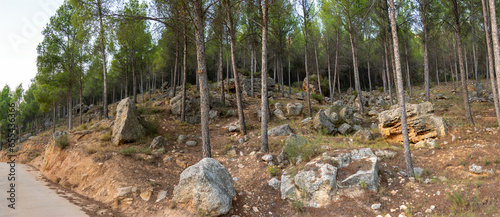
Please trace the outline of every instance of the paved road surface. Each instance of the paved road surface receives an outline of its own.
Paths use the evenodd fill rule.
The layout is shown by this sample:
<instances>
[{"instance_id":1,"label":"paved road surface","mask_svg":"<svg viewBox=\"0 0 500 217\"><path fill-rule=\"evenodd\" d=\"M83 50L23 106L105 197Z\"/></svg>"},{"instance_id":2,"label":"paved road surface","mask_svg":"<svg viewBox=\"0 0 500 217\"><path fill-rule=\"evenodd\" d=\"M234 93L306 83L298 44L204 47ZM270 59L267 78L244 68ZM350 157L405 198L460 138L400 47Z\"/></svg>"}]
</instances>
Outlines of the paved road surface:
<instances>
[{"instance_id":1,"label":"paved road surface","mask_svg":"<svg viewBox=\"0 0 500 217\"><path fill-rule=\"evenodd\" d=\"M40 178L40 172L36 171L25 165L16 164L15 185L16 185L15 194L15 211L7 206L10 202L6 199L9 197L9 186L11 182L8 179L10 165L4 162L0 162L0 217L88 217L80 207L71 203L66 199L58 195L54 190L49 188L44 180Z\"/></svg>"}]
</instances>

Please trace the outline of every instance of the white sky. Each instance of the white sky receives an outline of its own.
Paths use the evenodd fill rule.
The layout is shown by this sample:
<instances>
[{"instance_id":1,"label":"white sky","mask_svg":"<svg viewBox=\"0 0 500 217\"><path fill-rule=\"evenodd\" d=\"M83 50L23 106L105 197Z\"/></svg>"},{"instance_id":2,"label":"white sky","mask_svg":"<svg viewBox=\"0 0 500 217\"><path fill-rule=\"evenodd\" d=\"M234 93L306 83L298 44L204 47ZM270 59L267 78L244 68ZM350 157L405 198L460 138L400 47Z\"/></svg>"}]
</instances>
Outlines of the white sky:
<instances>
[{"instance_id":1,"label":"white sky","mask_svg":"<svg viewBox=\"0 0 500 217\"><path fill-rule=\"evenodd\" d=\"M30 80L34 78L37 72L36 63L36 47L43 39L41 32L57 9L63 2L63 0L0 0L0 91L7 83L13 89L22 83L25 91L31 82Z\"/></svg>"}]
</instances>

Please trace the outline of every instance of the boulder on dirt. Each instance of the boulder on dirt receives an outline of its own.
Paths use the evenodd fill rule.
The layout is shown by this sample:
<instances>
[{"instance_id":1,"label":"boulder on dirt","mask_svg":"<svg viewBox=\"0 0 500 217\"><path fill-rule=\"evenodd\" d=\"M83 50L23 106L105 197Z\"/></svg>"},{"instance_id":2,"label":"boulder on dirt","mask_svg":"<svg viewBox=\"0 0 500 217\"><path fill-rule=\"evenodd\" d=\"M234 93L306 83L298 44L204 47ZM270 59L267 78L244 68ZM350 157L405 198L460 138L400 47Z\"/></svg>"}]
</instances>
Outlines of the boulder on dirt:
<instances>
[{"instance_id":1,"label":"boulder on dirt","mask_svg":"<svg viewBox=\"0 0 500 217\"><path fill-rule=\"evenodd\" d=\"M375 191L377 190L379 184L378 177L379 165L377 156L368 148L362 148L364 149L354 150L349 153L342 154L333 158L339 163L338 176L337 176L339 188L347 188L360 186L360 187Z\"/></svg>"},{"instance_id":2,"label":"boulder on dirt","mask_svg":"<svg viewBox=\"0 0 500 217\"><path fill-rule=\"evenodd\" d=\"M426 102L419 104L406 104L406 113L408 120L409 142L415 143L430 138L441 138L445 136L447 132L447 127L444 118L437 116L433 113L434 109L432 103L428 102ZM402 137L400 117L400 109L396 106L392 106L391 110L387 110L380 113L378 117L381 134L389 141L396 142L402 142Z\"/></svg>"},{"instance_id":3,"label":"boulder on dirt","mask_svg":"<svg viewBox=\"0 0 500 217\"><path fill-rule=\"evenodd\" d=\"M353 115L354 115L354 113L352 109L348 107L345 107L341 109L339 113L339 116L343 119L347 120L352 119Z\"/></svg>"},{"instance_id":4,"label":"boulder on dirt","mask_svg":"<svg viewBox=\"0 0 500 217\"><path fill-rule=\"evenodd\" d=\"M199 97L197 97L190 95L192 96L186 96L185 103L185 119L187 123L192 124L198 124L201 122L200 115L201 114L200 107L200 101ZM171 112L178 117L179 119L181 114L182 100L182 94L179 94L170 100Z\"/></svg>"},{"instance_id":5,"label":"boulder on dirt","mask_svg":"<svg viewBox=\"0 0 500 217\"><path fill-rule=\"evenodd\" d=\"M277 159L279 163L287 164L288 160L290 160L293 162L297 162L297 159L288 159L291 157L287 155L287 150L300 150L302 146L308 145L308 141L303 137L292 133L289 136L285 141L285 143L281 152L280 155L278 155Z\"/></svg>"},{"instance_id":6,"label":"boulder on dirt","mask_svg":"<svg viewBox=\"0 0 500 217\"><path fill-rule=\"evenodd\" d=\"M337 188L336 175L337 177L337 168L330 164L322 162L321 157L318 157L305 165L303 169L297 172L294 177L290 169L284 172L281 178L281 199L300 200L306 207L321 207L330 204Z\"/></svg>"},{"instance_id":7,"label":"boulder on dirt","mask_svg":"<svg viewBox=\"0 0 500 217\"><path fill-rule=\"evenodd\" d=\"M205 158L196 164L185 169L181 174L179 184L174 189L172 203L174 206L184 208L193 213L202 213L209 216L217 216L227 214L231 208L233 199L236 194L231 176L227 169L217 161L212 158Z\"/></svg>"},{"instance_id":8,"label":"boulder on dirt","mask_svg":"<svg viewBox=\"0 0 500 217\"><path fill-rule=\"evenodd\" d=\"M163 148L166 144L167 143L163 136L158 136L154 138L151 143L149 148L152 149L156 149Z\"/></svg>"},{"instance_id":9,"label":"boulder on dirt","mask_svg":"<svg viewBox=\"0 0 500 217\"><path fill-rule=\"evenodd\" d=\"M136 140L145 134L145 131L143 127L140 122L135 104L128 98L121 100L118 105L116 111L116 117L114 123L112 127L112 140L113 144L117 145L122 144L128 142L132 142Z\"/></svg>"},{"instance_id":10,"label":"boulder on dirt","mask_svg":"<svg viewBox=\"0 0 500 217\"><path fill-rule=\"evenodd\" d=\"M292 130L288 124L284 124L273 128L268 131L268 135L271 136L287 136L291 134L292 134Z\"/></svg>"},{"instance_id":11,"label":"boulder on dirt","mask_svg":"<svg viewBox=\"0 0 500 217\"><path fill-rule=\"evenodd\" d=\"M358 130L353 136L354 139L364 141L368 141L373 140L373 136L371 132L370 131L365 129L360 129L362 130Z\"/></svg>"},{"instance_id":12,"label":"boulder on dirt","mask_svg":"<svg viewBox=\"0 0 500 217\"><path fill-rule=\"evenodd\" d=\"M28 133L26 134L21 137L19 142L21 143L28 140L32 135L31 133Z\"/></svg>"},{"instance_id":13,"label":"boulder on dirt","mask_svg":"<svg viewBox=\"0 0 500 217\"><path fill-rule=\"evenodd\" d=\"M287 114L291 116L297 116L301 114L303 107L304 106L300 103L288 103L286 106L287 110Z\"/></svg>"},{"instance_id":14,"label":"boulder on dirt","mask_svg":"<svg viewBox=\"0 0 500 217\"><path fill-rule=\"evenodd\" d=\"M272 179L268 181L268 185L273 188L273 189L278 190L280 189L281 183L278 179L274 178L272 178Z\"/></svg>"},{"instance_id":15,"label":"boulder on dirt","mask_svg":"<svg viewBox=\"0 0 500 217\"><path fill-rule=\"evenodd\" d=\"M340 134L345 135L349 134L352 130L352 129L351 125L350 125L346 123L342 124L342 125L338 127L338 130Z\"/></svg>"},{"instance_id":16,"label":"boulder on dirt","mask_svg":"<svg viewBox=\"0 0 500 217\"><path fill-rule=\"evenodd\" d=\"M335 134L337 131L336 127L335 129L335 124L331 118L325 114L324 110L321 110L314 116L313 121L313 126L316 130L325 129L328 133L329 134Z\"/></svg>"},{"instance_id":17,"label":"boulder on dirt","mask_svg":"<svg viewBox=\"0 0 500 217\"><path fill-rule=\"evenodd\" d=\"M278 119L282 120L286 120L287 119L282 110L278 109L275 109L273 113L275 117L276 116Z\"/></svg>"}]
</instances>

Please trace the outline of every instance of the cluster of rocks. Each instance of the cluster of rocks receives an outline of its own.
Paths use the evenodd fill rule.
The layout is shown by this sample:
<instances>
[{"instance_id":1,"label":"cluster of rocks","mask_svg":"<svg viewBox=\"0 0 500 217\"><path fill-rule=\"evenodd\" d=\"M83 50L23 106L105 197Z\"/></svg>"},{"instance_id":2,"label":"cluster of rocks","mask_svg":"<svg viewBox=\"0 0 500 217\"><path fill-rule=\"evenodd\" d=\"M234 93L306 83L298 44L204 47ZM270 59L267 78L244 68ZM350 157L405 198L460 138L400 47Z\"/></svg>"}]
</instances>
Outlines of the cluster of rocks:
<instances>
[{"instance_id":1,"label":"cluster of rocks","mask_svg":"<svg viewBox=\"0 0 500 217\"><path fill-rule=\"evenodd\" d=\"M286 170L281 177L281 183L280 190L282 199L297 200L301 201L306 207L321 207L330 204L338 189L358 187L374 190L378 189L378 172L379 168L378 159L369 148L365 148L345 153L340 153L332 156L326 153L310 161L301 168L292 167ZM354 173L352 168L356 168ZM278 183L274 180L273 184Z\"/></svg>"},{"instance_id":2,"label":"cluster of rocks","mask_svg":"<svg viewBox=\"0 0 500 217\"><path fill-rule=\"evenodd\" d=\"M199 96L195 96L191 94L186 95L184 113L185 111L185 121L190 124L199 124L201 121L201 117L200 100ZM182 109L182 94L180 93L171 99L169 104L171 113L175 115L178 118L180 118ZM217 119L219 115L218 111L214 110L209 110L209 121L211 122Z\"/></svg>"},{"instance_id":3,"label":"cluster of rocks","mask_svg":"<svg viewBox=\"0 0 500 217\"><path fill-rule=\"evenodd\" d=\"M354 138L364 140L372 140L373 136L370 131L364 129L359 125L363 118L359 113L355 112L352 108L348 107L344 107L341 102L337 102L330 108L325 110L321 110L314 116L313 121L313 128L317 130L324 130L327 134L334 135L338 133L343 135L347 135L355 132ZM333 108L340 109L339 113L335 112Z\"/></svg>"}]
</instances>

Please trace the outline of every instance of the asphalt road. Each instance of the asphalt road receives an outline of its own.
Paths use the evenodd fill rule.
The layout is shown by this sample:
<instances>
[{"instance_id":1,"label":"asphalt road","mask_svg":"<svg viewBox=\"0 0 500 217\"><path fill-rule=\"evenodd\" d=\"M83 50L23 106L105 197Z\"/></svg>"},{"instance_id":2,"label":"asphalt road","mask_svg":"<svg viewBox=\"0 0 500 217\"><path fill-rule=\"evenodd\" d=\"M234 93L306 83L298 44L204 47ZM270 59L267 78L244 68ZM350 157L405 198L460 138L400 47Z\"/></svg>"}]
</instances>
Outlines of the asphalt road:
<instances>
[{"instance_id":1,"label":"asphalt road","mask_svg":"<svg viewBox=\"0 0 500 217\"><path fill-rule=\"evenodd\" d=\"M78 206L71 203L66 199L57 194L55 190L49 188L48 183L41 178L40 172L36 171L25 165L19 164L15 164L15 176L9 176L10 165L4 162L0 162L0 217L84 217L88 217L88 215ZM8 207L11 202L8 198L12 195L7 191L11 191L10 184L15 183L15 209L10 208ZM15 177L15 181L9 181L9 177Z\"/></svg>"}]
</instances>

